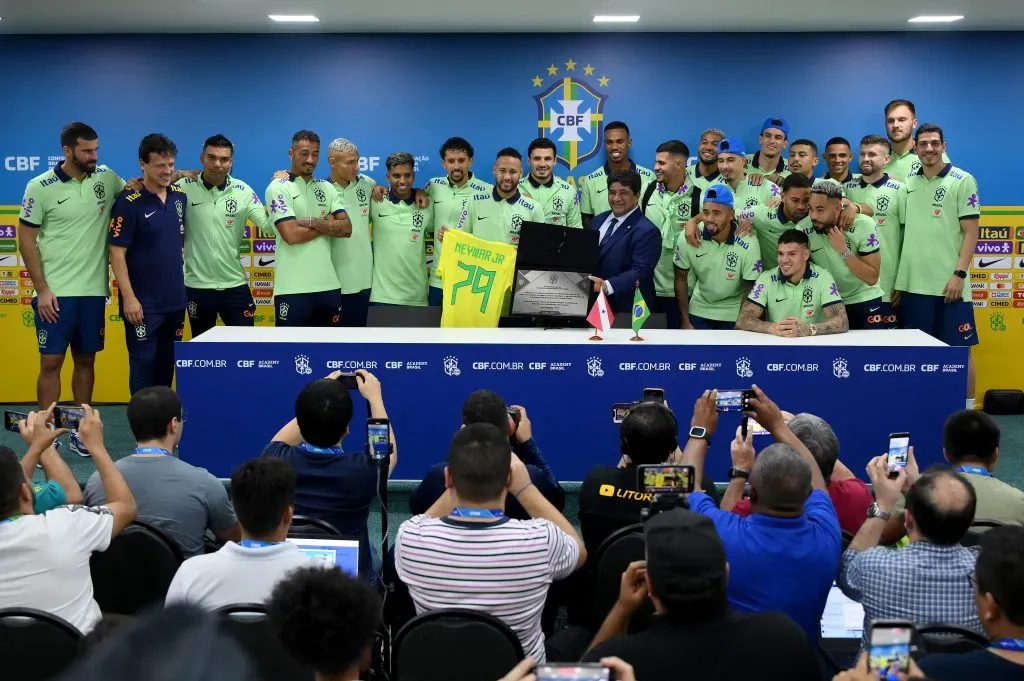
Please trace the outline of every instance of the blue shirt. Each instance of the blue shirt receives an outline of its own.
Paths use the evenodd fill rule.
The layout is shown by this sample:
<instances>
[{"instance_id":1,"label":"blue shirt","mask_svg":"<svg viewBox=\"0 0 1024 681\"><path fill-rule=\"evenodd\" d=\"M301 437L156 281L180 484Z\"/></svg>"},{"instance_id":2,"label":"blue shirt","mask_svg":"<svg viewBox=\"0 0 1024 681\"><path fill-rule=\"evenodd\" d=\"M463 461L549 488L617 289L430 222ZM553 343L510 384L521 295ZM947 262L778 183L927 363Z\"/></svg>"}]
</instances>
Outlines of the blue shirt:
<instances>
[{"instance_id":1,"label":"blue shirt","mask_svg":"<svg viewBox=\"0 0 1024 681\"><path fill-rule=\"evenodd\" d=\"M557 510L562 511L565 504L565 492L549 467L534 440L531 438L523 443L514 445L515 452L525 464L531 480L538 490ZM448 463L442 462L431 467L412 493L409 500L409 510L414 515L424 514L438 499L445 491L444 470ZM510 492L506 496L504 513L511 519L527 520L531 517Z\"/></svg>"},{"instance_id":2,"label":"blue shirt","mask_svg":"<svg viewBox=\"0 0 1024 681\"><path fill-rule=\"evenodd\" d=\"M970 575L974 571L977 557L977 547L969 548L959 545L941 546L919 540L898 551L885 547L877 547L861 551L847 550L843 553L837 584L846 596L862 604L865 615L865 638L871 619L901 619L913 621L920 626L933 623L957 625L984 634L978 615Z\"/></svg>"},{"instance_id":3,"label":"blue shirt","mask_svg":"<svg viewBox=\"0 0 1024 681\"><path fill-rule=\"evenodd\" d=\"M263 455L283 458L291 461L297 476L295 503L295 514L313 517L328 522L346 537L359 539L360 545L360 575L372 574L370 541L367 523L371 506L377 495L377 466L364 452L331 454L312 453L302 448L273 440L264 450Z\"/></svg>"},{"instance_id":4,"label":"blue shirt","mask_svg":"<svg viewBox=\"0 0 1024 681\"><path fill-rule=\"evenodd\" d=\"M137 191L127 191L116 200L111 210L108 239L109 244L126 248L126 261L132 288L145 312L172 312L185 309L186 305L182 250L184 243L184 219L187 203L186 194L172 185L167 191L166 203L143 187Z\"/></svg>"},{"instance_id":5,"label":"blue shirt","mask_svg":"<svg viewBox=\"0 0 1024 681\"><path fill-rule=\"evenodd\" d=\"M811 642L820 639L820 620L838 568L842 547L842 538L837 515L828 493L814 489L805 503L804 514L795 518L780 518L759 514L743 517L718 509L708 495L697 491L689 496L690 509L711 518L723 542L730 568L728 587L729 602L736 611L745 612L779 611L788 615L801 627Z\"/></svg>"}]
</instances>

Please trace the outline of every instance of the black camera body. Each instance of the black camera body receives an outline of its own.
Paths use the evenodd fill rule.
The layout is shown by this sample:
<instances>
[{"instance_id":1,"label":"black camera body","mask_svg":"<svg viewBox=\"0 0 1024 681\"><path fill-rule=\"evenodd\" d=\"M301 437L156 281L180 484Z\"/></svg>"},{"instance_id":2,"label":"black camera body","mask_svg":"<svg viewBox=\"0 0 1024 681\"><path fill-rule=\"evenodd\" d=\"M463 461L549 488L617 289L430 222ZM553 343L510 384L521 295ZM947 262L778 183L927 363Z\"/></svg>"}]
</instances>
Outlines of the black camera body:
<instances>
[{"instance_id":1,"label":"black camera body","mask_svg":"<svg viewBox=\"0 0 1024 681\"><path fill-rule=\"evenodd\" d=\"M641 522L645 522L659 513L677 508L681 508L689 510L688 500L684 494L678 493L662 493L653 495L650 505L641 509Z\"/></svg>"}]
</instances>

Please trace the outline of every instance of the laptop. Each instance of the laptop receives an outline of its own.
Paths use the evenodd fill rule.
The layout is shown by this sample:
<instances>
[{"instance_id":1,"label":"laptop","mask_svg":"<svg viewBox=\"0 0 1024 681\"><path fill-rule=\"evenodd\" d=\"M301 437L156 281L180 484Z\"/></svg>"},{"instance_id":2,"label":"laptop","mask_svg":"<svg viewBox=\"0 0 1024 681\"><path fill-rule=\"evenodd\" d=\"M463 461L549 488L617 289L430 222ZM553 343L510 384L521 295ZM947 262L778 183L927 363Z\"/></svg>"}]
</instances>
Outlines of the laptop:
<instances>
[{"instance_id":1,"label":"laptop","mask_svg":"<svg viewBox=\"0 0 1024 681\"><path fill-rule=\"evenodd\" d=\"M355 540L321 538L294 538L288 537L287 541L296 544L301 552L313 558L338 567L352 576L358 577L359 553L359 542Z\"/></svg>"},{"instance_id":2,"label":"laptop","mask_svg":"<svg viewBox=\"0 0 1024 681\"><path fill-rule=\"evenodd\" d=\"M846 597L835 583L829 593L826 606L821 621L821 634L823 639L860 639L863 634L864 612L861 604Z\"/></svg>"}]
</instances>

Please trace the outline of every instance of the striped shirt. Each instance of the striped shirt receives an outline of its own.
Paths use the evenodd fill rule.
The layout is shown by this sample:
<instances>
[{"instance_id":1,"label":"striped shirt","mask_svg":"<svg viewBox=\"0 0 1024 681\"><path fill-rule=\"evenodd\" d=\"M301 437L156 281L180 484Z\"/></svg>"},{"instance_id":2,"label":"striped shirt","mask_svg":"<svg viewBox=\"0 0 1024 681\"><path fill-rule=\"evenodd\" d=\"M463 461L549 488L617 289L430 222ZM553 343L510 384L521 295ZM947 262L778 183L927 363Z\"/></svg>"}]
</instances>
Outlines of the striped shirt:
<instances>
[{"instance_id":1,"label":"striped shirt","mask_svg":"<svg viewBox=\"0 0 1024 681\"><path fill-rule=\"evenodd\" d=\"M417 515L402 524L397 535L395 557L397 574L408 587L418 613L445 608L465 608L483 611L500 619L513 630L521 641L525 654L540 663L545 661L544 637L541 627L541 617L548 590L552 581L564 578L573 572L579 559L579 547L574 539L547 520L537 519L523 521L506 518L486 523Z\"/></svg>"}]
</instances>

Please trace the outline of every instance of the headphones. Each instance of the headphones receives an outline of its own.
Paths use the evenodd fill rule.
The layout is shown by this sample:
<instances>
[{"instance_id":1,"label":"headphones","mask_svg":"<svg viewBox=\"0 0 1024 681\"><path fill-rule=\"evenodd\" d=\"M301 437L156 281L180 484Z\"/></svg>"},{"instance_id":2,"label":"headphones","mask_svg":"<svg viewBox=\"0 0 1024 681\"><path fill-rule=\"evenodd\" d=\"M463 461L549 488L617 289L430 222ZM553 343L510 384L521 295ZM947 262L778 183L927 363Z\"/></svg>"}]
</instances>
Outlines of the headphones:
<instances>
[{"instance_id":1,"label":"headphones","mask_svg":"<svg viewBox=\"0 0 1024 681\"><path fill-rule=\"evenodd\" d=\"M632 409L627 415L620 427L620 453L628 458L632 459L631 452L632 451L628 441L627 432L627 425L629 418L633 411ZM668 415L671 421L672 428L671 447L671 452L678 448L678 422L673 412L662 404L661 406ZM634 407L634 410L644 404L659 404L657 403L640 403Z\"/></svg>"}]
</instances>

